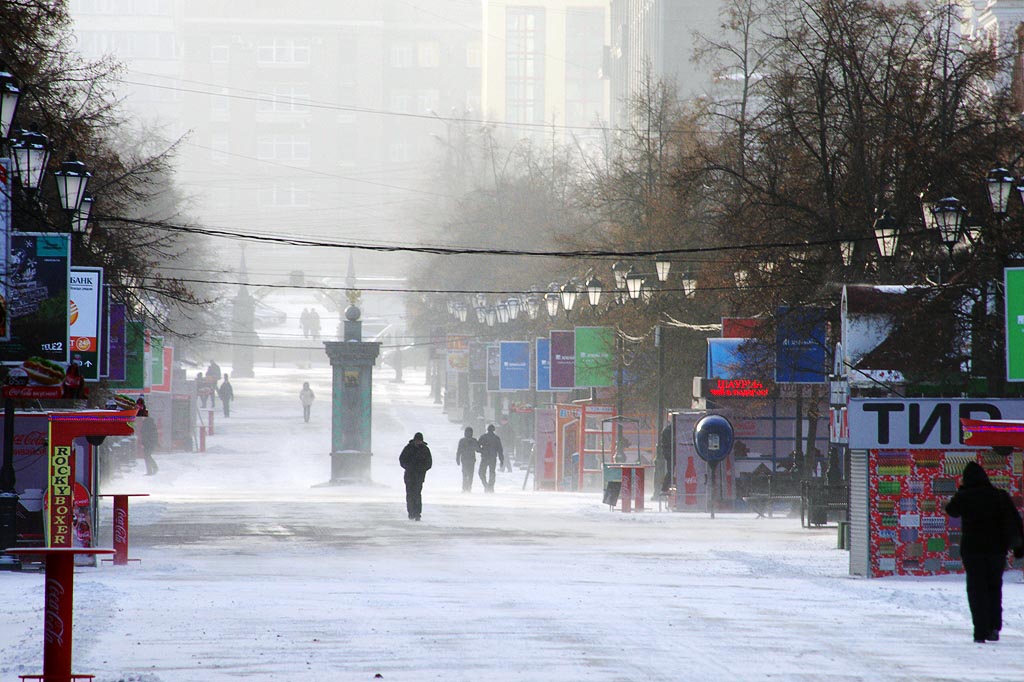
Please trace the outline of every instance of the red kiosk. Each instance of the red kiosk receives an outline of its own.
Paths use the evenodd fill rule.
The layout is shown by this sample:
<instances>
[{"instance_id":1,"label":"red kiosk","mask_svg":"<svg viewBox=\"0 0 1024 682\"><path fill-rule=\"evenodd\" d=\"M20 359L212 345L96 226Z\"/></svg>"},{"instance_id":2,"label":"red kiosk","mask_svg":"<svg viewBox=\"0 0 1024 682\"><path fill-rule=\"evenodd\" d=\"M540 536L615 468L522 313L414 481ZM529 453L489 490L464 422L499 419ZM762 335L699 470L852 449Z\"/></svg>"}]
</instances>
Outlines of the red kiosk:
<instances>
[{"instance_id":1,"label":"red kiosk","mask_svg":"<svg viewBox=\"0 0 1024 682\"><path fill-rule=\"evenodd\" d=\"M74 555L113 554L115 550L73 547L75 463L71 443L78 437L128 436L134 433L131 423L136 418L137 410L119 411L59 412L49 414L48 481L50 494L47 518L44 519L46 546L7 550L16 554L45 556L43 673L39 675L21 675L21 679L41 679L47 682L69 682L80 679L91 679L92 675L72 674L72 640Z\"/></svg>"}]
</instances>

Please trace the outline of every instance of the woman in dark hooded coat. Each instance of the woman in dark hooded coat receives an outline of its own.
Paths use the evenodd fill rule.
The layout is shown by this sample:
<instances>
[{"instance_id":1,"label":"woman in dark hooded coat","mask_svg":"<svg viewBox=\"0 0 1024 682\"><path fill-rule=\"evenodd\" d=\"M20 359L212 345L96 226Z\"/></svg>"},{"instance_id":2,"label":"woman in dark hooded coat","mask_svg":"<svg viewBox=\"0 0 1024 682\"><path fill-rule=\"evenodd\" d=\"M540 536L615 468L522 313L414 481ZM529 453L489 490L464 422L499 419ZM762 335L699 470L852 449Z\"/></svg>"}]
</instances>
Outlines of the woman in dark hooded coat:
<instances>
[{"instance_id":1,"label":"woman in dark hooded coat","mask_svg":"<svg viewBox=\"0 0 1024 682\"><path fill-rule=\"evenodd\" d=\"M1003 572L1010 543L1010 524L1021 525L1020 517L1008 493L993 486L983 468L975 462L969 462L964 468L961 485L946 506L946 511L950 516L962 518L962 535L960 552L966 575L966 590L974 628L974 642L998 641L1002 623L1001 593Z\"/></svg>"}]
</instances>

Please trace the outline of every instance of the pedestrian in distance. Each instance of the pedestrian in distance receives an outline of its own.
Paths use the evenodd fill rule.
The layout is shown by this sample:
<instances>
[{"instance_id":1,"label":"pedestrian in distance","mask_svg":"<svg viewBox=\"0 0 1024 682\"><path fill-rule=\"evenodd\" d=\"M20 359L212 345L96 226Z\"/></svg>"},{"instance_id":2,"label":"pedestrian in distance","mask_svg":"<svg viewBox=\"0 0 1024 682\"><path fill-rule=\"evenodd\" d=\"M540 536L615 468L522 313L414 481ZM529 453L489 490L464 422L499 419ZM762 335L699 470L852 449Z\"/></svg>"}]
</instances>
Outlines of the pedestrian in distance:
<instances>
[{"instance_id":1,"label":"pedestrian in distance","mask_svg":"<svg viewBox=\"0 0 1024 682\"><path fill-rule=\"evenodd\" d=\"M225 417L230 417L230 404L233 400L234 396L233 391L233 387L229 381L229 376L226 372L223 376L223 382L217 390L218 396L220 397L223 409L223 413Z\"/></svg>"},{"instance_id":2,"label":"pedestrian in distance","mask_svg":"<svg viewBox=\"0 0 1024 682\"><path fill-rule=\"evenodd\" d=\"M196 382L197 394L201 407L205 408L211 393L211 390L206 380L204 373L201 371L197 373Z\"/></svg>"},{"instance_id":3,"label":"pedestrian in distance","mask_svg":"<svg viewBox=\"0 0 1024 682\"><path fill-rule=\"evenodd\" d=\"M1002 583L1008 550L1014 545L1014 556L1020 558L1024 553L1020 543L1022 536L1020 516L1007 492L992 485L984 469L975 462L969 462L964 468L960 487L945 507L947 515L962 519L962 534L960 553L966 576L966 591L973 624L973 639L978 643L998 641L1002 623Z\"/></svg>"},{"instance_id":4,"label":"pedestrian in distance","mask_svg":"<svg viewBox=\"0 0 1024 682\"><path fill-rule=\"evenodd\" d=\"M209 395L211 408L215 408L216 404L216 396L218 385L222 374L221 369L217 363L211 359L205 374L205 379L210 391Z\"/></svg>"},{"instance_id":5,"label":"pedestrian in distance","mask_svg":"<svg viewBox=\"0 0 1024 682\"><path fill-rule=\"evenodd\" d=\"M464 433L464 437L459 440L457 448L456 463L461 466L463 479L462 488L463 492L467 493L471 492L474 474L475 474L476 454L478 447L478 443L477 439L473 437L473 429L470 427L466 427Z\"/></svg>"},{"instance_id":6,"label":"pedestrian in distance","mask_svg":"<svg viewBox=\"0 0 1024 682\"><path fill-rule=\"evenodd\" d=\"M315 395L308 382L304 382L302 388L299 393L299 397L303 410L303 414L304 422L309 423L311 411L311 406L315 399Z\"/></svg>"},{"instance_id":7,"label":"pedestrian in distance","mask_svg":"<svg viewBox=\"0 0 1024 682\"><path fill-rule=\"evenodd\" d=\"M153 455L158 443L158 434L155 422L153 418L148 416L139 416L135 418L140 421L139 428L139 438L141 442L146 469L146 476L156 475L158 468Z\"/></svg>"},{"instance_id":8,"label":"pedestrian in distance","mask_svg":"<svg viewBox=\"0 0 1024 682\"><path fill-rule=\"evenodd\" d=\"M431 453L421 433L417 432L402 450L399 460L402 467L405 471L404 476L408 517L411 520L420 521L422 512L422 488L426 473L432 466L432 458Z\"/></svg>"},{"instance_id":9,"label":"pedestrian in distance","mask_svg":"<svg viewBox=\"0 0 1024 682\"><path fill-rule=\"evenodd\" d=\"M487 428L487 432L478 439L478 451L482 454L478 473L484 487L485 492L494 492L495 468L498 459L503 467L505 460L501 440L495 433L495 427L492 423Z\"/></svg>"},{"instance_id":10,"label":"pedestrian in distance","mask_svg":"<svg viewBox=\"0 0 1024 682\"><path fill-rule=\"evenodd\" d=\"M310 312L308 308L304 308L300 316L300 324L304 337L308 338L310 334Z\"/></svg>"}]
</instances>

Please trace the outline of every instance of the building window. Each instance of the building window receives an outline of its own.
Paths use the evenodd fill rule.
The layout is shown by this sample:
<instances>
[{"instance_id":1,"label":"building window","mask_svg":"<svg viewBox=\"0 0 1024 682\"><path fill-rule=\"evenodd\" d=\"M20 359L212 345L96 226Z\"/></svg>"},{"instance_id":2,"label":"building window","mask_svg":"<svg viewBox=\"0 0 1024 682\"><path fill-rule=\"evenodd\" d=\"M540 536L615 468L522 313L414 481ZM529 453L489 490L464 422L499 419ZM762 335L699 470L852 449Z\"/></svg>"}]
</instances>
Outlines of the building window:
<instances>
[{"instance_id":1,"label":"building window","mask_svg":"<svg viewBox=\"0 0 1024 682\"><path fill-rule=\"evenodd\" d=\"M571 8L567 10L565 50L566 74L565 117L567 125L584 126L606 117L604 102L604 83L599 76L603 61L605 16L603 9Z\"/></svg>"},{"instance_id":2,"label":"building window","mask_svg":"<svg viewBox=\"0 0 1024 682\"><path fill-rule=\"evenodd\" d=\"M210 142L211 162L218 165L224 165L229 163L230 145L229 136L225 134L213 134Z\"/></svg>"},{"instance_id":3,"label":"building window","mask_svg":"<svg viewBox=\"0 0 1024 682\"><path fill-rule=\"evenodd\" d=\"M257 62L262 65L308 65L310 61L310 47L308 42L276 38L268 42L265 42L257 47Z\"/></svg>"},{"instance_id":4,"label":"building window","mask_svg":"<svg viewBox=\"0 0 1024 682\"><path fill-rule=\"evenodd\" d=\"M418 65L422 68L436 68L440 66L440 49L438 43L434 42L422 42L418 44L417 56L418 54Z\"/></svg>"},{"instance_id":5,"label":"building window","mask_svg":"<svg viewBox=\"0 0 1024 682\"><path fill-rule=\"evenodd\" d=\"M258 112L263 113L309 113L310 94L308 85L301 85L274 85L270 96L261 98L258 103Z\"/></svg>"},{"instance_id":6,"label":"building window","mask_svg":"<svg viewBox=\"0 0 1024 682\"><path fill-rule=\"evenodd\" d=\"M311 194L310 190L299 187L292 183L285 184L275 184L268 190L259 193L259 203L260 207L277 208L285 208L306 207L310 205Z\"/></svg>"},{"instance_id":7,"label":"building window","mask_svg":"<svg viewBox=\"0 0 1024 682\"><path fill-rule=\"evenodd\" d=\"M543 9L524 7L507 7L506 12L506 118L511 123L542 123L544 119L544 82L545 14Z\"/></svg>"},{"instance_id":8,"label":"building window","mask_svg":"<svg viewBox=\"0 0 1024 682\"><path fill-rule=\"evenodd\" d=\"M414 62L414 52L412 44L400 43L396 43L391 46L390 51L390 63L392 68L409 68L413 66Z\"/></svg>"},{"instance_id":9,"label":"building window","mask_svg":"<svg viewBox=\"0 0 1024 682\"><path fill-rule=\"evenodd\" d=\"M220 94L215 94L210 96L210 102L211 114L220 117L226 116L230 114L230 100L227 89L221 87Z\"/></svg>"},{"instance_id":10,"label":"building window","mask_svg":"<svg viewBox=\"0 0 1024 682\"><path fill-rule=\"evenodd\" d=\"M389 102L389 108L392 112L405 113L412 113L413 97L411 92L407 90L400 90L396 89L390 93Z\"/></svg>"},{"instance_id":11,"label":"building window","mask_svg":"<svg viewBox=\"0 0 1024 682\"><path fill-rule=\"evenodd\" d=\"M471 43L466 46L466 62L465 64L467 68L480 68L482 64L482 49L480 43Z\"/></svg>"},{"instance_id":12,"label":"building window","mask_svg":"<svg viewBox=\"0 0 1024 682\"><path fill-rule=\"evenodd\" d=\"M432 111L438 111L440 95L439 90L431 89L421 90L417 92L417 98L416 113L420 114Z\"/></svg>"},{"instance_id":13,"label":"building window","mask_svg":"<svg viewBox=\"0 0 1024 682\"><path fill-rule=\"evenodd\" d=\"M216 44L210 46L210 63L228 63L229 61L230 49L228 45L220 44Z\"/></svg>"},{"instance_id":14,"label":"building window","mask_svg":"<svg viewBox=\"0 0 1024 682\"><path fill-rule=\"evenodd\" d=\"M311 157L311 147L308 135L299 135L284 134L276 135L260 136L257 141L257 159L271 161L278 161L305 164L309 162Z\"/></svg>"}]
</instances>

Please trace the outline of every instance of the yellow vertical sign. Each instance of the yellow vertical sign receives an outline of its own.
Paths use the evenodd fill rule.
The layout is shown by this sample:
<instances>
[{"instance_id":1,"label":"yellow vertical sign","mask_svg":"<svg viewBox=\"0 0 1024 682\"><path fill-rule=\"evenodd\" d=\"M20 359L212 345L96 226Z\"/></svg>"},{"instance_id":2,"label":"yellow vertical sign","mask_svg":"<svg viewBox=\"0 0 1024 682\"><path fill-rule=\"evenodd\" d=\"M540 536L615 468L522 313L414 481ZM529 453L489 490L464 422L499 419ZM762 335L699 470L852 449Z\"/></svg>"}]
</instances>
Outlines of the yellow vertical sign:
<instances>
[{"instance_id":1,"label":"yellow vertical sign","mask_svg":"<svg viewBox=\"0 0 1024 682\"><path fill-rule=\"evenodd\" d=\"M49 468L49 498L48 547L73 547L73 514L74 466L71 446L53 446L52 430L51 428Z\"/></svg>"}]
</instances>

